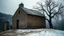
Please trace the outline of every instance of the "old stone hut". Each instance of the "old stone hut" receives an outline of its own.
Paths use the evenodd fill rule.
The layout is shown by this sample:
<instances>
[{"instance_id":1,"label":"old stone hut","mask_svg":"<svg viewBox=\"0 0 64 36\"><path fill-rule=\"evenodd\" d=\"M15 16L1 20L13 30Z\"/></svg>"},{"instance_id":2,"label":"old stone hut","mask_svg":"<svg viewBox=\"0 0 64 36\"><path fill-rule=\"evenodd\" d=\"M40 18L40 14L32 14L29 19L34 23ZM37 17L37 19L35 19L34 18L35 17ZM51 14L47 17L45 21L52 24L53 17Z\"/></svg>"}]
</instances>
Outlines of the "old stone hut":
<instances>
[{"instance_id":1,"label":"old stone hut","mask_svg":"<svg viewBox=\"0 0 64 36\"><path fill-rule=\"evenodd\" d=\"M24 29L29 28L27 29L32 28L30 29L35 28L45 28L46 26L45 22L46 24L45 19L46 18L42 15L43 14L35 10L25 8L23 3L22 3L18 5L20 6L19 7L16 11L12 18L12 24L13 28L18 29Z\"/></svg>"}]
</instances>

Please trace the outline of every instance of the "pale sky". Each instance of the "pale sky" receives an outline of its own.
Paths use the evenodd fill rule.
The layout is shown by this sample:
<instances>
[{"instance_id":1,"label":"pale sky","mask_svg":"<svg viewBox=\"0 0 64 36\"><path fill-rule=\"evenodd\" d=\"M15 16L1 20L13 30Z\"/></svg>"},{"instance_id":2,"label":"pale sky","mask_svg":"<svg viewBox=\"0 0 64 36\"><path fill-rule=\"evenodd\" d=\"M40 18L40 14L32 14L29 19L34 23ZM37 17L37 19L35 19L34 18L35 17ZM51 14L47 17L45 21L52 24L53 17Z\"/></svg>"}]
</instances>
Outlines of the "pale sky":
<instances>
[{"instance_id":1,"label":"pale sky","mask_svg":"<svg viewBox=\"0 0 64 36\"><path fill-rule=\"evenodd\" d=\"M25 4L23 5L27 8L28 8L32 9L33 5L35 5L37 1L40 1L38 0L0 0L0 12L13 15L17 9L19 5L21 2Z\"/></svg>"},{"instance_id":2,"label":"pale sky","mask_svg":"<svg viewBox=\"0 0 64 36\"><path fill-rule=\"evenodd\" d=\"M32 9L33 7L34 5L35 7L36 2L41 1L39 0L0 0L0 12L13 15L17 9L19 5L21 2L25 4L23 5L27 8ZM59 1L63 3L64 1L64 0L61 0Z\"/></svg>"}]
</instances>

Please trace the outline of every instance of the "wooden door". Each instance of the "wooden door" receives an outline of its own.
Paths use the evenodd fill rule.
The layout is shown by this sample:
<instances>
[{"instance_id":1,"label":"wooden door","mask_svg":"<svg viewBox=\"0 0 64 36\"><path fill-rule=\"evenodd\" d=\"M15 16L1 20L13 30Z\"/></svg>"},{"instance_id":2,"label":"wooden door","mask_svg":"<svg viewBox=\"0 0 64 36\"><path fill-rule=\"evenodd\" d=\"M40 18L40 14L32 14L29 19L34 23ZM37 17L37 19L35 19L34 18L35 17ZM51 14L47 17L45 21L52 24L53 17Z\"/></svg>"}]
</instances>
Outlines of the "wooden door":
<instances>
[{"instance_id":1,"label":"wooden door","mask_svg":"<svg viewBox=\"0 0 64 36\"><path fill-rule=\"evenodd\" d=\"M19 28L19 20L17 20L17 26L16 24L18 30Z\"/></svg>"}]
</instances>

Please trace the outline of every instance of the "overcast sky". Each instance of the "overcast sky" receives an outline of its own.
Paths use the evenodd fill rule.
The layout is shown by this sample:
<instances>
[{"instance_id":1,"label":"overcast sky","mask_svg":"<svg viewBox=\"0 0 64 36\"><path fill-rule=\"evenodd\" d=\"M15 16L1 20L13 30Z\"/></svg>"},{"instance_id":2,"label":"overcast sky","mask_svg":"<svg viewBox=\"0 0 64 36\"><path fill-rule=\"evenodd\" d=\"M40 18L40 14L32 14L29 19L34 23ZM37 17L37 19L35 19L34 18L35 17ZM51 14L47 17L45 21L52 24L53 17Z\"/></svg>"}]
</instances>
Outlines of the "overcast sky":
<instances>
[{"instance_id":1,"label":"overcast sky","mask_svg":"<svg viewBox=\"0 0 64 36\"><path fill-rule=\"evenodd\" d=\"M0 0L0 12L13 15L17 9L18 7L21 2L24 3L24 7L31 9L33 8L34 5L35 7L36 2L41 1L39 0ZM58 0L63 3L64 1L64 0Z\"/></svg>"}]
</instances>

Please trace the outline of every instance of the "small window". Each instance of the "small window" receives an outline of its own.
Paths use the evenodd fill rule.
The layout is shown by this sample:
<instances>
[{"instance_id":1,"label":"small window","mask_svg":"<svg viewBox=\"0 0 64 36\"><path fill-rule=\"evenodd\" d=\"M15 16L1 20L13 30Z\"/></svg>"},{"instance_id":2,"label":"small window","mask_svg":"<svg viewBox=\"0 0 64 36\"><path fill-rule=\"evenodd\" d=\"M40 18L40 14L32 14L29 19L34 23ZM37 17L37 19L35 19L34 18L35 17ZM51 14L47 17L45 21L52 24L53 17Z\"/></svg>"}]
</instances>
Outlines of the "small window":
<instances>
[{"instance_id":1,"label":"small window","mask_svg":"<svg viewBox=\"0 0 64 36\"><path fill-rule=\"evenodd\" d=\"M19 9L19 13L20 15L20 11Z\"/></svg>"}]
</instances>

